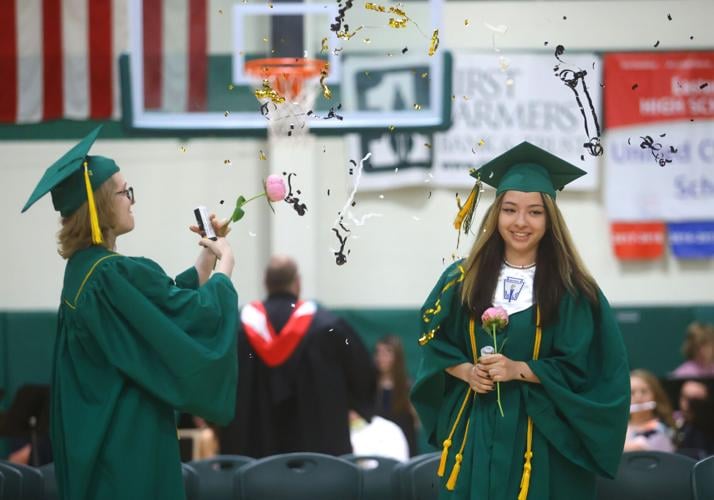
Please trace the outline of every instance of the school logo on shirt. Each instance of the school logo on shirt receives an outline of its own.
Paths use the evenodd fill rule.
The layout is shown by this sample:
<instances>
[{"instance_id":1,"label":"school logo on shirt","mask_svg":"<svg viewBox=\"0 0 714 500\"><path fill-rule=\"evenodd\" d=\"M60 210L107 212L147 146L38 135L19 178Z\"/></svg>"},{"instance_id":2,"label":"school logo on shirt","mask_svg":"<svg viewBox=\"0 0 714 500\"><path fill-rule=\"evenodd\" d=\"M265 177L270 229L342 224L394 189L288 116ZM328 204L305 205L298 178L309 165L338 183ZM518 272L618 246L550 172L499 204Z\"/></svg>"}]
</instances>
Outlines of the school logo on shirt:
<instances>
[{"instance_id":1,"label":"school logo on shirt","mask_svg":"<svg viewBox=\"0 0 714 500\"><path fill-rule=\"evenodd\" d=\"M525 283L523 279L509 276L506 276L503 282L503 299L509 302L517 301L519 295L522 290Z\"/></svg>"}]
</instances>

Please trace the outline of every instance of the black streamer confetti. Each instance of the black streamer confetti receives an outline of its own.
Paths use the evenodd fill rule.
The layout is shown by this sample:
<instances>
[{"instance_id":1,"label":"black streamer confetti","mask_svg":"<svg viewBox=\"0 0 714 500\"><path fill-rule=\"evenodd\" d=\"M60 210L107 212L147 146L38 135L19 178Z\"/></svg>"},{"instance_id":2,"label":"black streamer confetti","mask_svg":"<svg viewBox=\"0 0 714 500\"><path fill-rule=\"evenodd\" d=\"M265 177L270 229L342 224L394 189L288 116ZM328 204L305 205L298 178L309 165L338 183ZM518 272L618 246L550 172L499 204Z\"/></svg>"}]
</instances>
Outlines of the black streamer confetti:
<instances>
[{"instance_id":1,"label":"black streamer confetti","mask_svg":"<svg viewBox=\"0 0 714 500\"><path fill-rule=\"evenodd\" d=\"M348 250L346 255L345 253L345 248L349 234L351 231L348 229L340 222L338 227L343 230L345 234L341 234L338 228L333 227L332 230L335 234L340 244L340 247L338 251L334 252L336 264L341 266L347 262L347 256L352 251Z\"/></svg>"},{"instance_id":2,"label":"black streamer confetti","mask_svg":"<svg viewBox=\"0 0 714 500\"><path fill-rule=\"evenodd\" d=\"M300 200L298 196L293 195L292 186L292 177L298 174L292 173L287 174L283 171L283 175L288 177L287 181L288 185L288 193L284 199L288 204L292 204L293 208L300 216L304 216L307 210L306 203L300 203ZM301 191L296 189L296 195L300 195Z\"/></svg>"},{"instance_id":3,"label":"black streamer confetti","mask_svg":"<svg viewBox=\"0 0 714 500\"><path fill-rule=\"evenodd\" d=\"M672 162L672 159L667 157L662 149L662 144L655 142L651 136L639 136L643 140L640 144L640 149L649 149L653 157L658 163L661 168ZM669 146L670 154L676 154L678 150L673 146ZM661 134L660 137L666 136L666 134Z\"/></svg>"},{"instance_id":4,"label":"black streamer confetti","mask_svg":"<svg viewBox=\"0 0 714 500\"><path fill-rule=\"evenodd\" d=\"M604 151L600 139L601 131L596 111L585 80L588 71L578 68L577 71L570 69L561 69L559 64L554 67L555 76L561 80L566 86L572 90L581 114L583 118L585 133L589 140L583 144L583 148L585 148L591 156L598 156L602 155ZM554 54L557 60L563 64L568 64L559 57L566 51L563 45L558 45L555 50ZM587 100L590 112L589 117L586 112L578 88L580 87ZM591 135L588 118L592 119L594 130L594 135Z\"/></svg>"}]
</instances>

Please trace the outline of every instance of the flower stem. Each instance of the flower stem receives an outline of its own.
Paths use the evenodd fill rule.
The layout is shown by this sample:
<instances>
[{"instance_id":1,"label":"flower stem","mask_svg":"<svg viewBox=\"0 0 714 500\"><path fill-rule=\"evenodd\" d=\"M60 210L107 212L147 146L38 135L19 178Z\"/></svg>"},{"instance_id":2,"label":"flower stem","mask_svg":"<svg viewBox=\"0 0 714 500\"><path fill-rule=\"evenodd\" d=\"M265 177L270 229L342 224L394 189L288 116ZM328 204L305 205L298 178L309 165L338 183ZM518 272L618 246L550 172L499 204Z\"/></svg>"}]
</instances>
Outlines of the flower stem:
<instances>
[{"instance_id":1,"label":"flower stem","mask_svg":"<svg viewBox=\"0 0 714 500\"><path fill-rule=\"evenodd\" d=\"M500 413L503 418L504 414L501 402L500 386L500 382L496 382L497 392L497 402ZM496 354L498 354L498 350L496 332L496 325L492 323L492 334L494 345L494 350Z\"/></svg>"},{"instance_id":2,"label":"flower stem","mask_svg":"<svg viewBox=\"0 0 714 500\"><path fill-rule=\"evenodd\" d=\"M249 202L262 196L266 196L266 192L262 192L244 201L243 205L247 204Z\"/></svg>"}]
</instances>

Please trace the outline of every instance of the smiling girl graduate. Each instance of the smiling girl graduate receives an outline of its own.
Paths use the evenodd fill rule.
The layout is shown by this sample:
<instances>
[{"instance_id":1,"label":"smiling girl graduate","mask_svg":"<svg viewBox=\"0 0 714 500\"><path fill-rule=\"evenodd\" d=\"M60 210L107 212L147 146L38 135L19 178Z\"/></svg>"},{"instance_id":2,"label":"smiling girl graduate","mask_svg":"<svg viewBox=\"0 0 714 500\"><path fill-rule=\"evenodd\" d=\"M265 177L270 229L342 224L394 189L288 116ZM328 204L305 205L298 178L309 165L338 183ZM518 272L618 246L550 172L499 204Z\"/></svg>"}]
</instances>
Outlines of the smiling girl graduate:
<instances>
[{"instance_id":1,"label":"smiling girl graduate","mask_svg":"<svg viewBox=\"0 0 714 500\"><path fill-rule=\"evenodd\" d=\"M237 323L237 295L230 279L234 263L231 249L224 237L199 241L203 248L195 265L173 280L156 263L144 258L116 254L116 238L134 229L133 189L128 186L113 159L87 154L99 132L98 127L46 171L22 212L50 191L55 209L60 212L62 226L58 234L59 252L67 261L59 310L52 383L51 436L60 498L64 500L148 499L182 499L184 495L174 410L192 413L220 423L233 418L237 377L235 334ZM224 227L213 221L218 234L224 236Z\"/></svg>"},{"instance_id":2,"label":"smiling girl graduate","mask_svg":"<svg viewBox=\"0 0 714 500\"><path fill-rule=\"evenodd\" d=\"M629 376L625 348L611 308L577 254L563 218L555 202L556 190L584 174L582 170L535 146L525 142L489 162L473 174L497 189L494 204L489 208L468 258L448 266L423 306L422 359L411 397L430 443L442 450L439 472L440 498L488 500L507 499L565 500L595 498L595 475L614 476L622 453L629 408ZM482 313L494 305L508 312L508 322L498 334L480 327ZM491 346L497 354L481 356L483 346ZM497 403L497 383L503 408L503 417Z\"/></svg>"}]
</instances>

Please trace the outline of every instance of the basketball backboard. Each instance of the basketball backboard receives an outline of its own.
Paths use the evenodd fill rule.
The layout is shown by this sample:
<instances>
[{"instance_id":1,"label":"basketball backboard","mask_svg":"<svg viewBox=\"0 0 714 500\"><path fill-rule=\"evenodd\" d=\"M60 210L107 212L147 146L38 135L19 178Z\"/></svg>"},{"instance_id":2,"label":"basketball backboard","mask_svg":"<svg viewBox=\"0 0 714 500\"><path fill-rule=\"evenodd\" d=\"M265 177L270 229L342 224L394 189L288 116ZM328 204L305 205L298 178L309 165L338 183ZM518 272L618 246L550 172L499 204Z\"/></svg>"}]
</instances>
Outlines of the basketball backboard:
<instances>
[{"instance_id":1,"label":"basketball backboard","mask_svg":"<svg viewBox=\"0 0 714 500\"><path fill-rule=\"evenodd\" d=\"M182 131L191 132L264 134L271 116L256 98L254 92L262 82L246 72L245 62L259 58L282 57L321 59L330 63L327 78L315 78L311 84L316 94L314 104L303 110L302 121L313 133L335 134L358 131L411 130L435 130L447 128L450 120L450 57L445 51L437 46L443 0L413 0L401 2L331 3L321 1L263 3L223 0L207 0L205 11L193 12L187 0L164 2L129 0L130 54L121 61L124 124L133 130Z\"/></svg>"}]
</instances>

